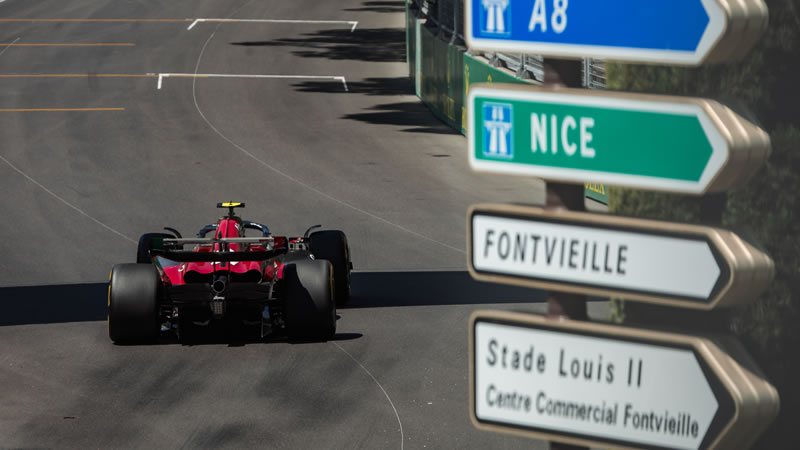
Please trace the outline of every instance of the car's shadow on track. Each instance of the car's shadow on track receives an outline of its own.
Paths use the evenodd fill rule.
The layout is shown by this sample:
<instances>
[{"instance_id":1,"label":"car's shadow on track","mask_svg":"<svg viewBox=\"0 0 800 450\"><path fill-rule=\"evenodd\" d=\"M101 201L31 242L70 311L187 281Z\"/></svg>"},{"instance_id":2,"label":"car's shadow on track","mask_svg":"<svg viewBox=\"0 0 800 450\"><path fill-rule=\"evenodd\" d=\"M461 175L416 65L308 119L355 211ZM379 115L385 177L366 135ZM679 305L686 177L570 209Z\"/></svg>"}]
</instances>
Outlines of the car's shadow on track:
<instances>
[{"instance_id":1,"label":"car's shadow on track","mask_svg":"<svg viewBox=\"0 0 800 450\"><path fill-rule=\"evenodd\" d=\"M271 344L280 343L294 345L298 345L315 344L323 342L334 342L355 340L364 336L360 333L336 333L332 338L325 340L311 339L305 340L291 339L284 335L269 336L264 338L252 335L249 336L238 331L231 331L209 330L200 337L187 341L180 341L175 334L165 335L161 336L154 342L143 345L174 345L193 346L216 345L225 345L229 347L242 347L247 345L262 344ZM114 344L122 346L137 346L143 344Z\"/></svg>"},{"instance_id":2,"label":"car's shadow on track","mask_svg":"<svg viewBox=\"0 0 800 450\"><path fill-rule=\"evenodd\" d=\"M466 271L416 271L408 272L386 271L352 272L352 297L348 304L340 309L343 315L350 308L400 307L409 306L509 303L525 303L545 301L545 294L541 291L474 281ZM106 321L108 283L76 284L8 287L0 288L0 326L93 321ZM337 339L353 339L361 336L337 335Z\"/></svg>"},{"instance_id":3,"label":"car's shadow on track","mask_svg":"<svg viewBox=\"0 0 800 450\"><path fill-rule=\"evenodd\" d=\"M409 306L520 303L542 302L547 299L544 291L476 281L465 271L409 271L405 272L387 271L371 271L369 272L353 272L351 280L352 292L351 299L346 308L396 307Z\"/></svg>"},{"instance_id":4,"label":"car's shadow on track","mask_svg":"<svg viewBox=\"0 0 800 450\"><path fill-rule=\"evenodd\" d=\"M16 287L8 287L0 288L0 326L90 321L106 320L108 283L87 283L83 284L51 285Z\"/></svg>"}]
</instances>

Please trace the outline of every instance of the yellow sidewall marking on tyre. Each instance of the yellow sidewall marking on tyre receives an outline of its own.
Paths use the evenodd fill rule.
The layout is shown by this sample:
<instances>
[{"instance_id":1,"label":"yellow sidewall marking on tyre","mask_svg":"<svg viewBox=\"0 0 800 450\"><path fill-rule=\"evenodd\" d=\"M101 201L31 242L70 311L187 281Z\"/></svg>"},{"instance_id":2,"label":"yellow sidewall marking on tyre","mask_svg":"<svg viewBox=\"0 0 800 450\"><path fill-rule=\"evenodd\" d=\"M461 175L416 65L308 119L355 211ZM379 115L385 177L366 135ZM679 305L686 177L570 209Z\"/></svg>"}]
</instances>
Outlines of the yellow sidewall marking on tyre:
<instances>
[{"instance_id":1,"label":"yellow sidewall marking on tyre","mask_svg":"<svg viewBox=\"0 0 800 450\"><path fill-rule=\"evenodd\" d=\"M108 294L107 297L107 327L110 332L110 304L111 284L111 280L113 273L113 267L109 274Z\"/></svg>"}]
</instances>

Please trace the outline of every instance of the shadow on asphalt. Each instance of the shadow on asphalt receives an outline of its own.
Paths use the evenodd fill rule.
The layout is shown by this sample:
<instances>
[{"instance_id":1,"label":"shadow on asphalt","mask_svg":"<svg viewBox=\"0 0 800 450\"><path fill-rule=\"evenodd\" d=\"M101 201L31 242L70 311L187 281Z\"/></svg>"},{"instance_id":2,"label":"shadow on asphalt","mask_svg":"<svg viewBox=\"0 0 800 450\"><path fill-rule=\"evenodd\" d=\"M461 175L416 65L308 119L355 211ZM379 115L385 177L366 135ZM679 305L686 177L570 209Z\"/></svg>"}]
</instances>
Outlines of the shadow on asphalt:
<instances>
[{"instance_id":1,"label":"shadow on asphalt","mask_svg":"<svg viewBox=\"0 0 800 450\"><path fill-rule=\"evenodd\" d=\"M108 283L91 283L82 284L54 285L0 288L0 326L28 324L36 324L106 320Z\"/></svg>"},{"instance_id":2,"label":"shadow on asphalt","mask_svg":"<svg viewBox=\"0 0 800 450\"><path fill-rule=\"evenodd\" d=\"M348 90L344 91L341 81L306 81L294 84L293 86L296 90L302 92L323 93L338 93L347 94L352 93L357 94L386 96L395 95L415 95L413 81L407 76L402 77L367 78L362 81L347 81Z\"/></svg>"},{"instance_id":3,"label":"shadow on asphalt","mask_svg":"<svg viewBox=\"0 0 800 450\"><path fill-rule=\"evenodd\" d=\"M355 120L371 124L404 126L403 132L427 133L460 135L460 133L447 125L434 116L428 108L415 97L412 101L398 102L372 106L362 113L347 114L341 117L350 120ZM299 92L324 93L362 94L373 96L414 95L414 87L410 78L405 77L369 78L362 81L348 81L348 91L344 90L340 81L308 81L294 84L293 87Z\"/></svg>"},{"instance_id":4,"label":"shadow on asphalt","mask_svg":"<svg viewBox=\"0 0 800 450\"><path fill-rule=\"evenodd\" d=\"M397 0L393 1L367 1L363 3L361 7L344 9L344 11L366 12L387 13L400 13L405 11L405 1L401 0Z\"/></svg>"},{"instance_id":5,"label":"shadow on asphalt","mask_svg":"<svg viewBox=\"0 0 800 450\"><path fill-rule=\"evenodd\" d=\"M204 330L198 335L187 341L180 341L175 333L161 335L157 341L150 343L124 344L114 343L119 346L164 345L200 346L207 345L226 345L230 347L241 347L253 344L265 344L284 343L292 345L300 345L317 344L323 342L335 342L355 340L364 336L360 333L337 333L331 338L326 340L312 339L291 339L283 334L269 336L262 338L256 333L250 333L242 327L223 329L216 328Z\"/></svg>"},{"instance_id":6,"label":"shadow on asphalt","mask_svg":"<svg viewBox=\"0 0 800 450\"><path fill-rule=\"evenodd\" d=\"M417 132L460 135L461 134L437 118L424 104L415 97L412 101L390 103L373 106L365 110L369 112L348 114L341 117L345 119L360 121L371 124L405 126L404 132ZM293 87L299 92L324 93L360 94L374 96L414 95L414 85L409 77L395 77L393 78L368 78L363 81L348 81L348 91L344 90L340 81L307 81L294 84Z\"/></svg>"},{"instance_id":7,"label":"shadow on asphalt","mask_svg":"<svg viewBox=\"0 0 800 450\"><path fill-rule=\"evenodd\" d=\"M313 33L305 33L303 38L288 38L265 41L247 41L229 42L230 45L249 47L297 47L301 49L291 51L293 54L301 57L322 58L337 60L352 60L372 62L405 62L406 40L406 32L404 28L357 28L354 32L347 28L319 30Z\"/></svg>"},{"instance_id":8,"label":"shadow on asphalt","mask_svg":"<svg viewBox=\"0 0 800 450\"><path fill-rule=\"evenodd\" d=\"M361 121L371 124L404 126L403 132L428 133L457 135L461 134L436 118L424 104L418 101L376 105L367 109L368 112L343 115L344 119Z\"/></svg>"},{"instance_id":9,"label":"shadow on asphalt","mask_svg":"<svg viewBox=\"0 0 800 450\"><path fill-rule=\"evenodd\" d=\"M352 297L346 308L398 307L405 306L477 304L537 302L545 300L545 294L541 291L474 281L466 271L449 271L445 272L353 272L352 277ZM92 321L106 320L108 284L103 283L75 284L0 288L0 326ZM356 339L361 336L337 335L336 340Z\"/></svg>"},{"instance_id":10,"label":"shadow on asphalt","mask_svg":"<svg viewBox=\"0 0 800 450\"><path fill-rule=\"evenodd\" d=\"M521 303L543 302L547 300L545 291L477 281L473 279L467 271L411 271L407 272L353 272L351 280L351 298L346 307L355 308L449 305Z\"/></svg>"}]
</instances>

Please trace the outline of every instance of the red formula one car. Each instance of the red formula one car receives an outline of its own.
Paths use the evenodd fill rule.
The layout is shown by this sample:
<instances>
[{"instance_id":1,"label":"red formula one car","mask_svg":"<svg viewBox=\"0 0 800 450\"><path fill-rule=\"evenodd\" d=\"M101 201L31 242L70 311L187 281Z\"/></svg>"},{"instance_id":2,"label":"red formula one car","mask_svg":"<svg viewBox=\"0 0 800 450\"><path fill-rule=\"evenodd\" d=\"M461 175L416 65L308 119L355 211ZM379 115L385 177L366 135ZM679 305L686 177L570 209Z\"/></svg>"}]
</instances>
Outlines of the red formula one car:
<instances>
[{"instance_id":1,"label":"red formula one car","mask_svg":"<svg viewBox=\"0 0 800 450\"><path fill-rule=\"evenodd\" d=\"M336 325L336 304L344 304L350 296L350 274L352 267L346 235L339 230L311 231L321 226L313 226L301 237L273 236L268 227L262 224L243 220L234 214L234 208L244 208L244 203L218 203L217 208L228 208L228 214L199 231L196 238L183 238L177 230L164 228L171 233L147 233L140 238L136 264L117 264L111 270L108 298L108 328L111 341L128 343L152 341L164 333L176 332L181 341L189 341L205 330L223 325L243 326L260 338L276 333L286 333L290 338L307 339L326 339L334 336ZM245 230L253 230L260 236L246 237Z\"/></svg>"}]
</instances>

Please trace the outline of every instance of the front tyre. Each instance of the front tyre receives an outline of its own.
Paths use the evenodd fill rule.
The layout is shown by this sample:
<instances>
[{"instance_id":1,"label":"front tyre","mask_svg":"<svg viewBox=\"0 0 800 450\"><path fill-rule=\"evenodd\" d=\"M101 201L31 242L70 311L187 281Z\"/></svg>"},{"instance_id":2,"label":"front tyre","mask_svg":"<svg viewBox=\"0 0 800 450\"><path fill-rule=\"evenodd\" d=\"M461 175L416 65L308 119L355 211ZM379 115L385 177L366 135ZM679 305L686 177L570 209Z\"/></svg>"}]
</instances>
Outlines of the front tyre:
<instances>
[{"instance_id":1,"label":"front tyre","mask_svg":"<svg viewBox=\"0 0 800 450\"><path fill-rule=\"evenodd\" d=\"M334 278L331 264L325 260L301 260L284 266L280 294L283 303L287 333L291 339L327 340L334 336L336 328L336 311L333 286Z\"/></svg>"},{"instance_id":2,"label":"front tyre","mask_svg":"<svg viewBox=\"0 0 800 450\"><path fill-rule=\"evenodd\" d=\"M337 230L326 230L313 233L310 237L310 249L315 258L327 260L332 264L335 282L335 292L336 304L340 306L345 305L349 299L350 295L350 279L351 265L349 248L346 236L344 232Z\"/></svg>"},{"instance_id":3,"label":"front tyre","mask_svg":"<svg viewBox=\"0 0 800 450\"><path fill-rule=\"evenodd\" d=\"M158 336L160 331L159 318L159 293L161 281L157 272L151 266L136 264L120 264L114 266L111 273L108 297L108 329L110 339L116 343L141 343L155 340Z\"/></svg>"}]
</instances>

